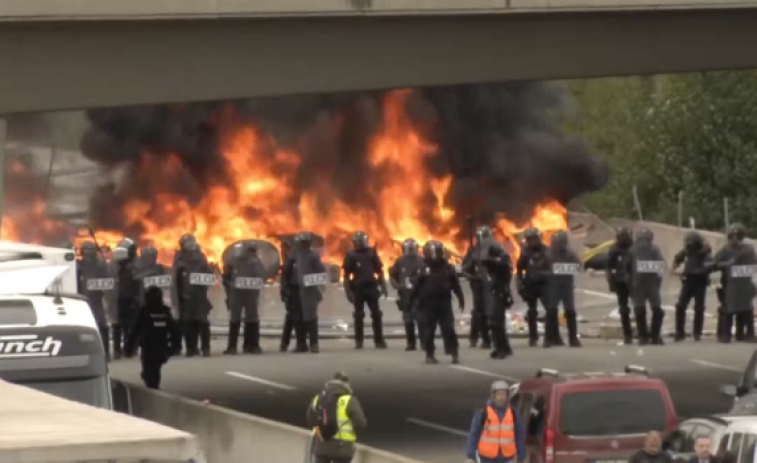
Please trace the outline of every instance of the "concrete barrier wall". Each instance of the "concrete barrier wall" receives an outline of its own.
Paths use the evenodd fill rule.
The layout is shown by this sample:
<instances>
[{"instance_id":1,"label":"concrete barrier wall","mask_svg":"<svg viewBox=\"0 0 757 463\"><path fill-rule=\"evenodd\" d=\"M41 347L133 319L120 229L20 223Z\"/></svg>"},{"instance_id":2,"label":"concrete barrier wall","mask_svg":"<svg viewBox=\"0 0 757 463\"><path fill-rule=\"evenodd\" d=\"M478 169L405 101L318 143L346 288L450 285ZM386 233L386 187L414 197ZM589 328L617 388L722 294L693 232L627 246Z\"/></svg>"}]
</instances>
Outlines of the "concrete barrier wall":
<instances>
[{"instance_id":1,"label":"concrete barrier wall","mask_svg":"<svg viewBox=\"0 0 757 463\"><path fill-rule=\"evenodd\" d=\"M132 415L153 421L194 434L198 436L208 463L249 463L253 461L272 463L295 463L304 461L309 432L303 429L213 405L205 405L195 401L158 391L152 391L136 385L121 383L130 392ZM421 463L417 461L365 446L360 446L358 451L352 463Z\"/></svg>"},{"instance_id":2,"label":"concrete barrier wall","mask_svg":"<svg viewBox=\"0 0 757 463\"><path fill-rule=\"evenodd\" d=\"M691 229L653 222L643 222L617 218L611 218L605 222L614 228L624 226L635 230L645 226L654 232L656 242L663 252L666 261L670 264L675 254L682 248L685 234ZM612 237L614 233L603 225L594 217L589 214L570 212L571 222L590 224L592 228L583 242L596 244ZM697 230L710 245L715 253L728 241L723 233L701 230ZM747 238L746 242L757 247L757 240Z\"/></svg>"}]
</instances>

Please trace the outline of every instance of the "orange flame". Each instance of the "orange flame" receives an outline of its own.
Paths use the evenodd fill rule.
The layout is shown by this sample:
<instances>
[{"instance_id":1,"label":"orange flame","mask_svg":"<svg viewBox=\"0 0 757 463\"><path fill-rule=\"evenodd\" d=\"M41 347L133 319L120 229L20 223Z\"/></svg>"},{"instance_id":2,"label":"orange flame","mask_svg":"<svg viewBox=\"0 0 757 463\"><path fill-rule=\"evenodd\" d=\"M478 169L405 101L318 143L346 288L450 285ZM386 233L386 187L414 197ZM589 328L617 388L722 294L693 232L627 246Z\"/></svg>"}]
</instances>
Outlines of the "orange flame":
<instances>
[{"instance_id":1,"label":"orange flame","mask_svg":"<svg viewBox=\"0 0 757 463\"><path fill-rule=\"evenodd\" d=\"M231 181L227 186L211 186L196 205L171 193L160 193L149 201L133 200L127 203L122 211L126 229L144 230L137 240L142 244L151 243L159 249L161 262L170 263L179 237L186 232L193 232L210 260L218 262L227 246L240 239L264 239L278 244L280 234L309 230L325 237L325 258L340 263L351 234L358 230L366 231L376 245L386 266L400 255L399 243L410 236L422 243L430 239L440 240L458 259L466 250L467 240L453 221L454 210L444 203L453 181L451 177L435 178L425 169L424 162L436 153L436 146L424 139L413 126L403 107L410 91L394 91L385 98L382 126L369 145L368 161L376 173L364 187L376 200L375 207L358 209L341 201L328 178L319 178L321 185L317 194L299 193L292 187L300 158L296 152L276 148L274 142L251 125L237 127L222 140L221 149ZM45 202L40 200L5 215L0 236L6 239L28 242L42 242L46 234L68 230L67 225L45 219ZM548 238L554 231L567 229L566 209L557 202L551 201L536 207L529 222L517 224L504 217L498 217L494 226L517 258L520 252L520 244L516 235L531 226L539 228ZM139 162L166 177L178 176L182 169L178 156L153 156L145 152ZM113 230L97 230L98 243L114 246L124 234ZM75 239L77 244L90 237L81 229ZM290 214L292 208L281 205L296 205L297 214ZM351 175L335 170L331 175ZM36 226L39 233L25 233ZM273 145L274 152L261 155Z\"/></svg>"}]
</instances>

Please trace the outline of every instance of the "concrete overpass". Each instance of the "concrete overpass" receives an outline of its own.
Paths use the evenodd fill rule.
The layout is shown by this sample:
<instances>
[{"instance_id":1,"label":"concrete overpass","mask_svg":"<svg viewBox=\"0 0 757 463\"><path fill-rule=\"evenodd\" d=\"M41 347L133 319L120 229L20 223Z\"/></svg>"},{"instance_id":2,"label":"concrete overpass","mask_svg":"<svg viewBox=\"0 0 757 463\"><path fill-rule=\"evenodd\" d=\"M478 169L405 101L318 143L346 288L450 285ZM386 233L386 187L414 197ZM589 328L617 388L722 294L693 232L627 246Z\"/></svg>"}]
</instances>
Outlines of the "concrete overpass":
<instances>
[{"instance_id":1,"label":"concrete overpass","mask_svg":"<svg viewBox=\"0 0 757 463\"><path fill-rule=\"evenodd\" d=\"M671 0L467 0L293 0L285 1L205 0L70 0L66 1L8 0L0 2L0 114L86 107L211 100L285 94L479 82L512 79L564 78L757 67L752 45L757 42L757 0Z\"/></svg>"}]
</instances>

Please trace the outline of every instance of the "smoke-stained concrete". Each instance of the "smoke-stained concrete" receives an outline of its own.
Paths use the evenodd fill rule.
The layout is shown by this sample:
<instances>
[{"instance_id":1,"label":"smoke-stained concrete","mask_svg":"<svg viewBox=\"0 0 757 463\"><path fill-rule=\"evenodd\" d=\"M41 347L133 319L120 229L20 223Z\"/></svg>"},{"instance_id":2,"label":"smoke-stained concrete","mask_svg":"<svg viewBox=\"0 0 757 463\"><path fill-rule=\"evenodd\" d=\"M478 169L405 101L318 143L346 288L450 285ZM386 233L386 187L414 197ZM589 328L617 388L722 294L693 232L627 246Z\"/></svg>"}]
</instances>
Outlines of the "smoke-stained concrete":
<instances>
[{"instance_id":1,"label":"smoke-stained concrete","mask_svg":"<svg viewBox=\"0 0 757 463\"><path fill-rule=\"evenodd\" d=\"M230 160L221 153L225 136L243 126L254 126L263 135L254 156L282 171L300 195L312 195L323 209L335 200L358 209L372 209L380 198L376 191L386 179L387 172L369 163L370 143L381 130L386 110L384 102L391 92L365 92L327 95L291 96L221 103L98 109L87 112L92 125L82 139L82 152L89 158L107 167L128 165L121 186L107 185L93 197L91 216L94 227L123 228L118 205L135 198L150 202L159 193L170 192L195 203L210 186L235 187L230 177ZM563 133L560 125L566 116L568 94L562 86L550 83L515 82L420 89L405 97L405 111L413 126L436 148L427 159L427 168L435 179L452 175L452 186L445 202L456 211L455 223L463 230L465 217L474 214L481 223L492 219L495 213L503 213L513 221L525 220L532 212L535 205L551 198L563 202L603 187L607 179L607 166L590 156L583 140ZM275 154L280 147L297 154L298 162L282 162ZM293 216L297 215L297 204L282 204Z\"/></svg>"}]
</instances>

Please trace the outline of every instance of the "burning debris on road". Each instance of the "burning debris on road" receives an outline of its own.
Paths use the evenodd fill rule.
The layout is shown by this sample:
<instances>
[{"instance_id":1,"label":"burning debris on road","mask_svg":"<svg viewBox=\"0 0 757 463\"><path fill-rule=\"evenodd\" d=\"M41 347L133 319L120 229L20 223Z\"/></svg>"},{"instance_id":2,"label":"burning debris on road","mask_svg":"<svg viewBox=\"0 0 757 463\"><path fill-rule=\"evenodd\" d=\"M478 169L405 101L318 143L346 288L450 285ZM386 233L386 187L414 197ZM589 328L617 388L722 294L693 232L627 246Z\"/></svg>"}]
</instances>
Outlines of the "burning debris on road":
<instances>
[{"instance_id":1,"label":"burning debris on road","mask_svg":"<svg viewBox=\"0 0 757 463\"><path fill-rule=\"evenodd\" d=\"M387 263L401 251L394 243L411 236L422 242L432 238L442 241L456 255L464 254L469 234L466 218L473 215L476 224L490 224L518 250L515 234L531 225L547 230L567 229L564 204L574 197L602 188L607 179L606 166L589 155L583 141L560 130L566 100L562 89L552 84L517 82L414 90L283 97L224 103L149 106L89 110L90 128L81 141L82 153L107 171L121 170L122 176L97 189L90 200L90 222L101 242L116 243L124 234L136 238L140 244L154 244L161 252L161 261L170 263L179 236L192 231L210 258L219 263L227 246L241 239L258 239L280 244L280 235L307 229L324 236L325 259L340 261L355 230L366 231ZM2 230L3 239L52 242L72 232L65 224L52 222L45 215L44 200L27 170L10 167L8 207Z\"/></svg>"}]
</instances>

